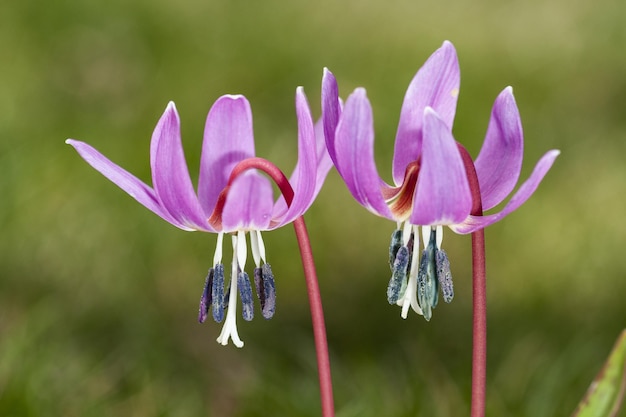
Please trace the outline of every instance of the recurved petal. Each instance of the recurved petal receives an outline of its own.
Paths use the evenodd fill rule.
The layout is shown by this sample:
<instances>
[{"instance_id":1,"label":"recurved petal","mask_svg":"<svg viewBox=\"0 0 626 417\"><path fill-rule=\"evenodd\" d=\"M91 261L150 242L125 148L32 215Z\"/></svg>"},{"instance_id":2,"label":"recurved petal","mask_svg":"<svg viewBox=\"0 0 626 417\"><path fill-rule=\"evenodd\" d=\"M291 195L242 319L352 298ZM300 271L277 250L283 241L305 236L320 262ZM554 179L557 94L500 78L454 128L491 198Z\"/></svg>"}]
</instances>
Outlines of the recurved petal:
<instances>
[{"instance_id":1,"label":"recurved petal","mask_svg":"<svg viewBox=\"0 0 626 417\"><path fill-rule=\"evenodd\" d=\"M160 203L178 222L191 228L203 230L212 230L208 224L206 215L199 203L191 181L183 151L180 133L180 121L174 103L170 102L154 130L151 143L151 162L153 186Z\"/></svg>"},{"instance_id":2,"label":"recurved petal","mask_svg":"<svg viewBox=\"0 0 626 417\"><path fill-rule=\"evenodd\" d=\"M475 163L476 170L480 186L483 210L489 210L502 202L511 192L518 181L523 159L523 134L520 116L511 87L507 87L497 98L493 107L490 121L484 143Z\"/></svg>"},{"instance_id":3,"label":"recurved petal","mask_svg":"<svg viewBox=\"0 0 626 417\"><path fill-rule=\"evenodd\" d=\"M298 161L290 179L290 183L294 191L294 197L291 205L287 211L286 215L280 220L276 227L283 225L292 221L303 213L311 205L316 193L316 176L317 164L315 131L313 121L308 103L302 87L298 87L296 94L296 111L298 123Z\"/></svg>"},{"instance_id":4,"label":"recurved petal","mask_svg":"<svg viewBox=\"0 0 626 417\"><path fill-rule=\"evenodd\" d=\"M168 222L181 229L186 230L196 230L186 225L181 223L171 216L160 204L154 190L130 173L108 159L92 147L84 142L69 139L65 142L74 147L79 154L86 162L144 206Z\"/></svg>"},{"instance_id":5,"label":"recurved petal","mask_svg":"<svg viewBox=\"0 0 626 417\"><path fill-rule=\"evenodd\" d=\"M467 234L488 226L500 220L521 206L533 194L544 177L553 164L560 151L556 150L551 150L544 155L539 161L535 167L531 175L522 185L503 209L499 213L483 216L470 216L460 224L449 226L456 232L462 234Z\"/></svg>"},{"instance_id":6,"label":"recurved petal","mask_svg":"<svg viewBox=\"0 0 626 417\"><path fill-rule=\"evenodd\" d=\"M413 211L410 217L410 223L417 225L448 225L461 222L469 215L472 205L472 198L464 166L457 145L447 124L433 109L427 107L424 112L424 136L419 175L415 193Z\"/></svg>"},{"instance_id":7,"label":"recurved petal","mask_svg":"<svg viewBox=\"0 0 626 417\"><path fill-rule=\"evenodd\" d=\"M375 214L392 219L394 218L381 193L381 179L376 168L373 151L374 145L374 132L372 112L371 106L367 98L365 89L357 88L349 97L346 103L336 131L335 144L336 159L335 165L355 199L362 205Z\"/></svg>"},{"instance_id":8,"label":"recurved petal","mask_svg":"<svg viewBox=\"0 0 626 417\"><path fill-rule=\"evenodd\" d=\"M451 129L453 124L460 84L460 73L456 51L452 43L445 41L441 47L431 55L412 80L407 90L402 107L394 149L393 176L396 186L401 184L408 164L418 159L421 153L424 109L428 106L434 109L446 125Z\"/></svg>"},{"instance_id":9,"label":"recurved petal","mask_svg":"<svg viewBox=\"0 0 626 417\"><path fill-rule=\"evenodd\" d=\"M207 213L212 213L219 195L222 190L227 184L232 169L239 162L255 155L252 114L249 103L243 95L226 95L221 97L214 103L207 117L205 128L200 165L200 172L198 184L198 197L202 206Z\"/></svg>"},{"instance_id":10,"label":"recurved petal","mask_svg":"<svg viewBox=\"0 0 626 417\"><path fill-rule=\"evenodd\" d=\"M331 159L334 161L336 160L335 149L335 133L341 112L341 106L338 91L338 86L334 75L326 67L324 70L322 84L322 95L321 99L322 113L323 131L326 142L326 146Z\"/></svg>"},{"instance_id":11,"label":"recurved petal","mask_svg":"<svg viewBox=\"0 0 626 417\"><path fill-rule=\"evenodd\" d=\"M233 183L228 192L222 215L222 232L230 232L240 230L267 230L271 220L272 209L273 205L273 192L271 184L268 179L254 171L248 171L239 176Z\"/></svg>"},{"instance_id":12,"label":"recurved petal","mask_svg":"<svg viewBox=\"0 0 626 417\"><path fill-rule=\"evenodd\" d=\"M303 208L302 213L306 212L320 191L323 184L328 173L333 166L333 162L328 153L325 142L322 119L315 123L316 158L315 189L313 195L309 200L309 203ZM287 223L287 219L284 218L287 211L287 206L284 197L281 195L274 206L272 218L277 222L276 228ZM294 185L298 168L298 164L290 179L290 184Z\"/></svg>"}]
</instances>

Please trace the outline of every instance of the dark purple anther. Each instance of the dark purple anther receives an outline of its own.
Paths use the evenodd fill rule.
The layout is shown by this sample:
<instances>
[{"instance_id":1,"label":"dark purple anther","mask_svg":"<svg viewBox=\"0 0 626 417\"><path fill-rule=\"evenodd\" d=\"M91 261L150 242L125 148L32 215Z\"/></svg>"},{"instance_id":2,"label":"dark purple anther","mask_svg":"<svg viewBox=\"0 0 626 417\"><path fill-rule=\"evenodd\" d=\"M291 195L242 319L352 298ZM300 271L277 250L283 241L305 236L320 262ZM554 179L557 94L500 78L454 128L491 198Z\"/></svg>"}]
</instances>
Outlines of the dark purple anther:
<instances>
[{"instance_id":1,"label":"dark purple anther","mask_svg":"<svg viewBox=\"0 0 626 417\"><path fill-rule=\"evenodd\" d=\"M437 277L440 287L441 287L444 300L446 303L450 303L453 299L454 295L453 283L451 274L450 265L446 252L443 250L437 250L436 257Z\"/></svg>"},{"instance_id":2,"label":"dark purple anther","mask_svg":"<svg viewBox=\"0 0 626 417\"><path fill-rule=\"evenodd\" d=\"M275 313L276 295L275 283L273 274L270 265L266 263L262 267L262 276L263 288L265 296L264 299L264 303L261 308L263 317L266 319L271 319Z\"/></svg>"},{"instance_id":3,"label":"dark purple anther","mask_svg":"<svg viewBox=\"0 0 626 417\"><path fill-rule=\"evenodd\" d=\"M224 318L224 311L226 307L225 303L224 290L224 268L223 264L217 264L214 269L213 277L212 290L212 303L213 317L216 322L220 323Z\"/></svg>"},{"instance_id":4,"label":"dark purple anther","mask_svg":"<svg viewBox=\"0 0 626 417\"><path fill-rule=\"evenodd\" d=\"M395 304L402 295L406 288L407 276L407 271L410 255L409 248L406 246L401 246L397 252L392 271L392 276L388 284L387 295L389 304Z\"/></svg>"},{"instance_id":5,"label":"dark purple anther","mask_svg":"<svg viewBox=\"0 0 626 417\"><path fill-rule=\"evenodd\" d=\"M254 282L257 296L260 302L261 309L263 309L265 304L265 291L264 287L263 282L262 268L254 268Z\"/></svg>"},{"instance_id":6,"label":"dark purple anther","mask_svg":"<svg viewBox=\"0 0 626 417\"><path fill-rule=\"evenodd\" d=\"M203 292L201 298L199 307L198 320L201 324L205 321L208 315L209 307L212 303L212 289L214 273L214 269L211 268L206 278Z\"/></svg>"},{"instance_id":7,"label":"dark purple anther","mask_svg":"<svg viewBox=\"0 0 626 417\"><path fill-rule=\"evenodd\" d=\"M389 250L389 262L390 268L393 273L395 259L398 251L402 245L403 232L399 228L392 233L390 245Z\"/></svg>"},{"instance_id":8,"label":"dark purple anther","mask_svg":"<svg viewBox=\"0 0 626 417\"><path fill-rule=\"evenodd\" d=\"M240 295L242 303L242 315L245 321L250 321L254 318L254 306L252 294L252 290L249 278L247 272L239 272L237 279L237 284L239 288Z\"/></svg>"}]
</instances>

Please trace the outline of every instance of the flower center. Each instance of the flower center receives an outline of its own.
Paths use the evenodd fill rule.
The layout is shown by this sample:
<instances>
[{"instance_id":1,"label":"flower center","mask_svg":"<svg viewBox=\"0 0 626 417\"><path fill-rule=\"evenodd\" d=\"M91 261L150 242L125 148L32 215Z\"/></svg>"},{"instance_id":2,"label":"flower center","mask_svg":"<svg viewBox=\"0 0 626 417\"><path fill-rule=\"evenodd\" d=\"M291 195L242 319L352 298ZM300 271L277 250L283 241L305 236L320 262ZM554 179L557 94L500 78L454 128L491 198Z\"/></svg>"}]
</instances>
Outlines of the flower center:
<instances>
[{"instance_id":1,"label":"flower center","mask_svg":"<svg viewBox=\"0 0 626 417\"><path fill-rule=\"evenodd\" d=\"M204 288L200 303L198 320L202 323L208 316L209 309L211 309L214 320L219 323L223 320L226 311L226 320L217 341L225 346L230 338L237 347L243 347L243 342L239 337L236 324L237 294L238 292L242 303L242 316L247 322L254 318L254 303L252 293L252 286L248 275L245 271L245 265L247 258L246 231L240 231L232 235L233 258L231 266L231 276L229 284L225 292L225 278L224 267L222 263L222 247L224 233L219 233L213 264L206 279ZM260 301L263 318L269 319L274 315L276 295L274 277L270 265L265 262L265 248L260 231L250 231L250 240L253 258L256 266L254 270L254 278L257 295Z\"/></svg>"},{"instance_id":2,"label":"flower center","mask_svg":"<svg viewBox=\"0 0 626 417\"><path fill-rule=\"evenodd\" d=\"M389 304L396 304L402 307L401 318L407 318L409 307L429 321L432 316L432 309L437 306L440 287L445 302L450 303L454 294L449 262L446 252L441 247L443 229L440 225L436 227L422 226L424 249L419 258L419 251L415 249L419 246L419 239L418 226L405 222L403 227L399 224L397 229L392 235L389 253L392 276L389 282L387 293Z\"/></svg>"},{"instance_id":3,"label":"flower center","mask_svg":"<svg viewBox=\"0 0 626 417\"><path fill-rule=\"evenodd\" d=\"M383 195L392 213L401 221L403 221L407 219L411 213L413 204L415 190L419 174L420 165L419 160L409 163L405 171L403 182L399 187L383 189Z\"/></svg>"}]
</instances>

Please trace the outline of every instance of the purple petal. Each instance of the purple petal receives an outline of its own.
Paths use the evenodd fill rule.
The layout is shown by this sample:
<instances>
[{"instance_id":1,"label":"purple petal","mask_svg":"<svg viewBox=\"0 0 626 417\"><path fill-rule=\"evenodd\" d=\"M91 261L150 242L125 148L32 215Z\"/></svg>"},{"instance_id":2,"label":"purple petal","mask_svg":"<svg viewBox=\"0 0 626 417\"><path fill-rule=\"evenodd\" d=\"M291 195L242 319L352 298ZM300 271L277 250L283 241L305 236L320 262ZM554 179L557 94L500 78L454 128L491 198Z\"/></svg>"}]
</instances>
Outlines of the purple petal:
<instances>
[{"instance_id":1,"label":"purple petal","mask_svg":"<svg viewBox=\"0 0 626 417\"><path fill-rule=\"evenodd\" d=\"M219 194L226 185L233 167L239 162L255 155L253 129L252 114L249 103L245 97L240 95L226 95L219 98L212 107L207 117L204 134L204 140L202 149L198 187L198 195L201 205L207 213L211 213L215 206Z\"/></svg>"},{"instance_id":2,"label":"purple petal","mask_svg":"<svg viewBox=\"0 0 626 417\"><path fill-rule=\"evenodd\" d=\"M523 132L520 118L511 87L507 87L498 97L494 104L484 144L476 160L475 165L480 186L483 210L488 210L499 204L511 193L518 181L523 159Z\"/></svg>"},{"instance_id":3,"label":"purple petal","mask_svg":"<svg viewBox=\"0 0 626 417\"><path fill-rule=\"evenodd\" d=\"M421 153L424 109L428 106L433 108L451 130L453 123L460 83L460 74L456 50L450 42L445 41L441 47L431 55L412 80L407 90L402 107L394 150L393 177L397 186L401 184L408 164L418 159Z\"/></svg>"},{"instance_id":4,"label":"purple petal","mask_svg":"<svg viewBox=\"0 0 626 417\"><path fill-rule=\"evenodd\" d=\"M341 118L336 131L335 144L336 156L335 165L355 199L362 205L375 214L392 219L394 218L381 193L381 186L383 182L378 174L374 159L374 131L371 106L363 88L357 88L350 96L347 101Z\"/></svg>"},{"instance_id":5,"label":"purple petal","mask_svg":"<svg viewBox=\"0 0 626 417\"><path fill-rule=\"evenodd\" d=\"M189 174L182 147L180 132L180 121L174 103L170 102L156 127L152 136L151 147L151 162L153 186L162 206L180 223L192 228L205 230L210 228L207 221L207 216L201 207L196 196Z\"/></svg>"},{"instance_id":6,"label":"purple petal","mask_svg":"<svg viewBox=\"0 0 626 417\"><path fill-rule=\"evenodd\" d=\"M330 170L334 165L326 146L324 137L322 120L320 119L315 125L316 151L317 164L316 179L316 183L314 195L315 198L321 189L327 175Z\"/></svg>"},{"instance_id":7,"label":"purple petal","mask_svg":"<svg viewBox=\"0 0 626 417\"><path fill-rule=\"evenodd\" d=\"M334 161L336 160L335 149L335 133L341 112L341 107L338 92L338 86L335 77L326 67L324 71L322 83L322 99L321 97L322 111L323 131L326 142L327 149L331 159Z\"/></svg>"},{"instance_id":8,"label":"purple petal","mask_svg":"<svg viewBox=\"0 0 626 417\"><path fill-rule=\"evenodd\" d=\"M472 198L464 166L456 142L453 137L449 126L428 106L424 112L424 136L418 181L415 194L413 210L410 219L411 223L417 225L447 225L461 222L469 215L472 205Z\"/></svg>"},{"instance_id":9,"label":"purple petal","mask_svg":"<svg viewBox=\"0 0 626 417\"><path fill-rule=\"evenodd\" d=\"M172 217L160 204L154 190L133 175L109 160L88 144L75 140L69 139L65 142L74 147L79 154L86 162L144 206L168 222L181 229L190 231L195 229L181 223Z\"/></svg>"},{"instance_id":10,"label":"purple petal","mask_svg":"<svg viewBox=\"0 0 626 417\"><path fill-rule=\"evenodd\" d=\"M308 199L307 204L302 205L300 214L304 213L310 206L319 192L328 173L332 167L333 163L327 151L324 137L322 120L321 119L314 125L315 144L316 148L315 153L316 162L315 171L307 173L312 177L305 178L306 182L314 179L315 185L313 192ZM284 218L287 211L287 206L283 196L281 195L275 205L272 218L280 222L274 227L279 227L293 220L296 216L289 215L290 218ZM304 152L299 150L299 160L290 178L290 183L294 189L296 199L298 198L298 179L303 173L300 167L300 161L304 156ZM306 127L299 135L299 144L303 141L309 133ZM310 116L308 106L305 111L304 119L308 119ZM308 148L311 144L301 144ZM305 127L309 122L305 122L302 127ZM310 153L310 148L305 152ZM296 203L295 198L292 203Z\"/></svg>"},{"instance_id":11,"label":"purple petal","mask_svg":"<svg viewBox=\"0 0 626 417\"><path fill-rule=\"evenodd\" d=\"M500 213L483 216L469 216L463 223L451 226L454 231L461 234L471 233L499 221L506 216L521 206L533 194L561 151L555 150L551 150L544 155L539 161L535 167L531 175L522 185Z\"/></svg>"},{"instance_id":12,"label":"purple petal","mask_svg":"<svg viewBox=\"0 0 626 417\"><path fill-rule=\"evenodd\" d=\"M296 111L298 123L298 161L290 179L290 183L294 191L294 197L285 217L280 220L276 227L279 227L292 221L303 213L310 205L315 197L316 185L316 174L317 164L315 131L313 121L308 103L302 87L298 87L296 94Z\"/></svg>"},{"instance_id":13,"label":"purple petal","mask_svg":"<svg viewBox=\"0 0 626 417\"><path fill-rule=\"evenodd\" d=\"M231 186L228 192L222 215L222 232L229 232L241 230L267 230L270 223L273 204L273 192L270 180L254 171L248 171L237 177Z\"/></svg>"}]
</instances>

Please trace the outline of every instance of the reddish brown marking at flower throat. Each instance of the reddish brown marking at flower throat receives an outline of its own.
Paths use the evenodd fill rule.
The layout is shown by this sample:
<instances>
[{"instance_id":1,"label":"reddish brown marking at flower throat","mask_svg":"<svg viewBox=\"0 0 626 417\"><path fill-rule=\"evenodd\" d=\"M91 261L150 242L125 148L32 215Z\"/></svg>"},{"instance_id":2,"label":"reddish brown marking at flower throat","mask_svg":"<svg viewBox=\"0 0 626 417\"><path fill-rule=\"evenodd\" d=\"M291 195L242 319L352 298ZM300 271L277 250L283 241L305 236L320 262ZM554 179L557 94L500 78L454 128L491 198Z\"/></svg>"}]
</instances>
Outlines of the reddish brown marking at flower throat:
<instances>
[{"instance_id":1,"label":"reddish brown marking at flower throat","mask_svg":"<svg viewBox=\"0 0 626 417\"><path fill-rule=\"evenodd\" d=\"M414 198L414 194L419 174L420 164L418 159L417 161L411 162L406 168L402 185L400 187L383 189L383 196L388 203L391 211L398 219L406 219L410 215L412 208Z\"/></svg>"},{"instance_id":2,"label":"reddish brown marking at flower throat","mask_svg":"<svg viewBox=\"0 0 626 417\"><path fill-rule=\"evenodd\" d=\"M230 185L228 185L219 193L214 210L210 216L206 221L217 231L222 231L222 214L226 200L227 194L230 188Z\"/></svg>"}]
</instances>

